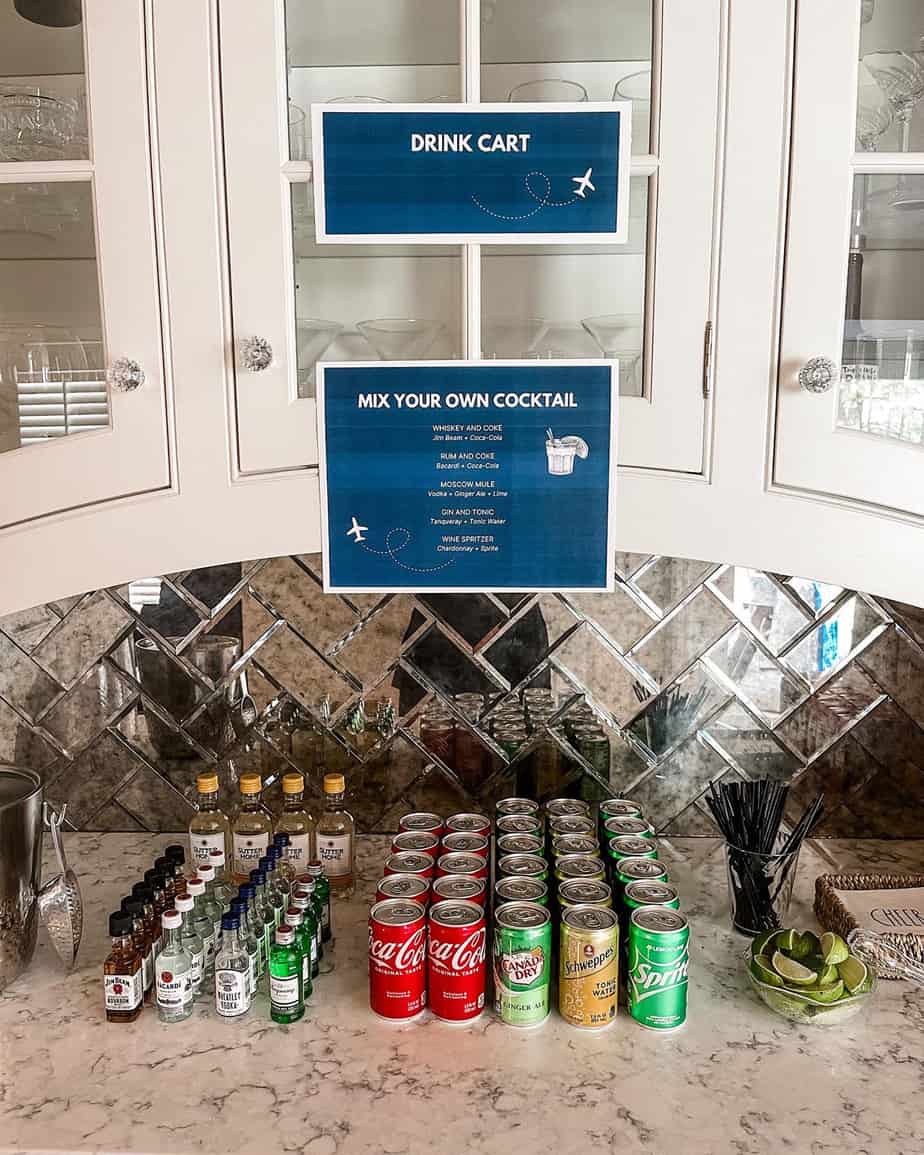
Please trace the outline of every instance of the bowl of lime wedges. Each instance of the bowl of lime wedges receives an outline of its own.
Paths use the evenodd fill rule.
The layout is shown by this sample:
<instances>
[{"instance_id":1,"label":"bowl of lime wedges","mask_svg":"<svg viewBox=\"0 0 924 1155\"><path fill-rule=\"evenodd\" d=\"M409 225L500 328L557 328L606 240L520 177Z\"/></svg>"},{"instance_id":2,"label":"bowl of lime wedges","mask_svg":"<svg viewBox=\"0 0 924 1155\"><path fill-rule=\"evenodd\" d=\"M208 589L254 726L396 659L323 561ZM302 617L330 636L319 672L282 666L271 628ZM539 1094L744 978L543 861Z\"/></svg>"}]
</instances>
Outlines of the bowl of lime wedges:
<instances>
[{"instance_id":1,"label":"bowl of lime wedges","mask_svg":"<svg viewBox=\"0 0 924 1155\"><path fill-rule=\"evenodd\" d=\"M876 978L871 968L853 953L841 937L830 932L818 936L812 932L792 928L759 934L753 941L748 957L748 977L754 990L768 1007L788 1020L801 1024L836 1025L852 1018L861 1011L875 988Z\"/></svg>"}]
</instances>

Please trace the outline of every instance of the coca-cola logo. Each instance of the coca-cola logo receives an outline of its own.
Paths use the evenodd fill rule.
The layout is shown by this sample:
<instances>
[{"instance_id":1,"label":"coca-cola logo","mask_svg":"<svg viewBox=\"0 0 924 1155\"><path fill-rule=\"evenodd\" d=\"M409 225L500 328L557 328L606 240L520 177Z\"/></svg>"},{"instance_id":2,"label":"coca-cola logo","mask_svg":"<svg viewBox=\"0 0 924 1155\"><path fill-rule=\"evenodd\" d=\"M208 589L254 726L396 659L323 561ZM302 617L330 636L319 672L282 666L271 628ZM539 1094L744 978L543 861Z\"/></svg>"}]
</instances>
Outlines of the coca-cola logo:
<instances>
[{"instance_id":1,"label":"coca-cola logo","mask_svg":"<svg viewBox=\"0 0 924 1155\"><path fill-rule=\"evenodd\" d=\"M501 957L501 972L513 982L524 985L534 982L542 973L544 966L544 954L542 948L538 946L529 951L518 951Z\"/></svg>"},{"instance_id":2,"label":"coca-cola logo","mask_svg":"<svg viewBox=\"0 0 924 1155\"><path fill-rule=\"evenodd\" d=\"M462 942L442 941L431 936L429 947L429 957L447 969L458 973L483 965L486 955L486 933L483 927L476 930Z\"/></svg>"},{"instance_id":3,"label":"coca-cola logo","mask_svg":"<svg viewBox=\"0 0 924 1155\"><path fill-rule=\"evenodd\" d=\"M392 941L376 938L374 932L370 926L369 959L395 972L411 971L423 965L426 954L426 929L422 926L404 941Z\"/></svg>"}]
</instances>

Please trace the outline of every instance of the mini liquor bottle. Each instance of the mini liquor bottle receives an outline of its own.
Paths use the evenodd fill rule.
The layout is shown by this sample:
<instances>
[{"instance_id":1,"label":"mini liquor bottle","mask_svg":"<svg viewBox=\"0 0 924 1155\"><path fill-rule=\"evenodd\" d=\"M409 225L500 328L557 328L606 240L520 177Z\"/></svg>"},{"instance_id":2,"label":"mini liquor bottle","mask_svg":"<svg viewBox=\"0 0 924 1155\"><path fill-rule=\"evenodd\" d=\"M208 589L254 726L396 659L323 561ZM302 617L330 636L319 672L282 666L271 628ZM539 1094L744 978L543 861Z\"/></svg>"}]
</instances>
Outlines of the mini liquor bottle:
<instances>
[{"instance_id":1,"label":"mini liquor bottle","mask_svg":"<svg viewBox=\"0 0 924 1155\"><path fill-rule=\"evenodd\" d=\"M175 892L176 896L185 895L186 891L186 877L184 872L186 857L184 846L178 844L171 844L165 848L165 858L173 865Z\"/></svg>"},{"instance_id":2,"label":"mini liquor bottle","mask_svg":"<svg viewBox=\"0 0 924 1155\"><path fill-rule=\"evenodd\" d=\"M191 958L191 973L194 997L198 996L202 989L205 970L205 945L196 929L195 910L195 899L191 894L177 896L175 909L182 915L182 925L180 935L181 942Z\"/></svg>"},{"instance_id":3,"label":"mini liquor bottle","mask_svg":"<svg viewBox=\"0 0 924 1155\"><path fill-rule=\"evenodd\" d=\"M295 943L295 936L293 928L281 925L275 932L275 938L271 949L269 965L270 1012L273 1021L285 1024L295 1022L304 1016L304 998L301 954Z\"/></svg>"},{"instance_id":4,"label":"mini liquor bottle","mask_svg":"<svg viewBox=\"0 0 924 1155\"><path fill-rule=\"evenodd\" d=\"M226 861L224 852L214 848L209 855L208 861L214 870L214 881L213 896L215 900L222 908L223 912L227 912L231 899L236 896L236 889L228 880L226 872Z\"/></svg>"},{"instance_id":5,"label":"mini liquor bottle","mask_svg":"<svg viewBox=\"0 0 924 1155\"><path fill-rule=\"evenodd\" d=\"M164 937L161 923L161 919L165 909L167 909L165 899L164 880L160 872L153 868L144 872L144 883L152 889L154 915L160 941L162 947Z\"/></svg>"},{"instance_id":6,"label":"mini liquor bottle","mask_svg":"<svg viewBox=\"0 0 924 1155\"><path fill-rule=\"evenodd\" d=\"M165 908L172 909L176 894L175 872L173 864L165 855L157 858L154 863L154 868L161 874L163 881Z\"/></svg>"},{"instance_id":7,"label":"mini liquor bottle","mask_svg":"<svg viewBox=\"0 0 924 1155\"><path fill-rule=\"evenodd\" d=\"M344 808L345 780L343 774L326 774L323 781L325 801L324 809L318 820L316 831L317 853L330 884L332 897L350 897L354 892L354 819Z\"/></svg>"},{"instance_id":8,"label":"mini liquor bottle","mask_svg":"<svg viewBox=\"0 0 924 1155\"><path fill-rule=\"evenodd\" d=\"M276 927L275 909L268 899L266 891L266 875L262 870L258 869L250 872L250 883L255 889L255 895L254 899L257 918L261 926L264 943L264 954L268 964Z\"/></svg>"},{"instance_id":9,"label":"mini liquor bottle","mask_svg":"<svg viewBox=\"0 0 924 1155\"><path fill-rule=\"evenodd\" d=\"M248 880L250 872L265 854L272 836L272 820L262 804L262 781L259 774L249 773L242 775L239 780L241 799L240 806L232 826L232 870L234 883L238 885Z\"/></svg>"},{"instance_id":10,"label":"mini liquor bottle","mask_svg":"<svg viewBox=\"0 0 924 1155\"><path fill-rule=\"evenodd\" d=\"M313 839L315 824L313 817L304 805L304 794L305 784L303 774L292 772L284 775L282 779L283 805L276 822L276 831L288 834L288 844L285 850L285 858L290 868L292 877L302 873L314 854Z\"/></svg>"},{"instance_id":11,"label":"mini liquor bottle","mask_svg":"<svg viewBox=\"0 0 924 1155\"><path fill-rule=\"evenodd\" d=\"M192 961L181 940L182 916L177 910L166 910L162 917L165 939L164 946L155 963L155 987L158 1016L162 1022L175 1022L190 1017L193 1008Z\"/></svg>"},{"instance_id":12,"label":"mini liquor bottle","mask_svg":"<svg viewBox=\"0 0 924 1155\"><path fill-rule=\"evenodd\" d=\"M324 872L322 863L317 859L313 859L308 865L308 875L315 880L317 893L321 910L321 920L322 942L327 943L331 942L333 938L332 929L332 918L330 888L330 883Z\"/></svg>"},{"instance_id":13,"label":"mini liquor bottle","mask_svg":"<svg viewBox=\"0 0 924 1155\"><path fill-rule=\"evenodd\" d=\"M268 854L259 861L259 869L265 874L265 902L273 908L276 928L281 924L285 910L288 905L287 894L280 885L277 873L278 858Z\"/></svg>"},{"instance_id":14,"label":"mini liquor bottle","mask_svg":"<svg viewBox=\"0 0 924 1155\"><path fill-rule=\"evenodd\" d=\"M213 771L198 775L196 783L198 797L197 802L198 808L189 825L189 837L192 867L196 867L200 862L207 861L209 853L212 849L221 849L228 858L231 852L231 826L228 818L219 805L219 782L217 773Z\"/></svg>"},{"instance_id":15,"label":"mini liquor bottle","mask_svg":"<svg viewBox=\"0 0 924 1155\"><path fill-rule=\"evenodd\" d=\"M302 962L302 975L303 997L306 1002L312 996L312 963L314 944L314 938L311 927L305 923L303 910L293 906L285 912L284 924L289 926L295 931L295 944L299 950Z\"/></svg>"},{"instance_id":16,"label":"mini liquor bottle","mask_svg":"<svg viewBox=\"0 0 924 1155\"><path fill-rule=\"evenodd\" d=\"M291 889L291 884L295 880L296 874L287 856L287 851L289 844L289 833L277 830L273 837L272 844L269 849L277 851L279 855L279 860L277 868L281 877L286 881L288 891Z\"/></svg>"},{"instance_id":17,"label":"mini liquor bottle","mask_svg":"<svg viewBox=\"0 0 924 1155\"><path fill-rule=\"evenodd\" d=\"M133 917L122 910L109 915L109 933L112 941L111 950L104 963L104 1002L107 1022L131 1022L137 1018L142 1009L143 987L142 956L133 939Z\"/></svg>"},{"instance_id":18,"label":"mini liquor bottle","mask_svg":"<svg viewBox=\"0 0 924 1155\"><path fill-rule=\"evenodd\" d=\"M239 937L240 921L237 915L229 913L222 916L222 946L216 958L215 969L215 1010L221 1017L238 1018L249 1010L251 1001L249 956Z\"/></svg>"},{"instance_id":19,"label":"mini liquor bottle","mask_svg":"<svg viewBox=\"0 0 924 1155\"><path fill-rule=\"evenodd\" d=\"M134 884L132 888L132 896L141 900L144 905L144 915L145 927L152 945L154 958L160 952L162 941L159 919L155 914L154 905L154 891L143 881Z\"/></svg>"},{"instance_id":20,"label":"mini liquor bottle","mask_svg":"<svg viewBox=\"0 0 924 1155\"><path fill-rule=\"evenodd\" d=\"M142 970L144 1001L150 1003L154 974L154 955L153 942L150 936L150 930L145 921L145 904L140 898L124 897L121 903L121 910L132 917L132 936L134 944L142 956Z\"/></svg>"},{"instance_id":21,"label":"mini liquor bottle","mask_svg":"<svg viewBox=\"0 0 924 1155\"><path fill-rule=\"evenodd\" d=\"M203 942L203 960L201 990L205 992L211 992L214 976L214 962L217 944L215 934L214 921L205 908L205 884L197 875L188 880L187 885L188 896L193 898L195 904L192 919L192 927Z\"/></svg>"},{"instance_id":22,"label":"mini liquor bottle","mask_svg":"<svg viewBox=\"0 0 924 1155\"><path fill-rule=\"evenodd\" d=\"M215 895L215 871L210 861L199 864L197 868L197 876L204 884L205 890L202 908L211 919L214 927L215 946L216 954L220 939L223 910Z\"/></svg>"},{"instance_id":23,"label":"mini liquor bottle","mask_svg":"<svg viewBox=\"0 0 924 1155\"><path fill-rule=\"evenodd\" d=\"M257 946L257 955L256 978L257 982L264 975L268 961L263 924L257 910L256 895L256 887L250 882L239 887L240 900L246 903L246 912L248 929Z\"/></svg>"},{"instance_id":24,"label":"mini liquor bottle","mask_svg":"<svg viewBox=\"0 0 924 1155\"><path fill-rule=\"evenodd\" d=\"M253 932L249 917L249 903L245 897L232 899L229 912L239 919L239 935L242 945L248 954L248 985L251 1001L257 990L257 982L260 972L260 951L258 942Z\"/></svg>"},{"instance_id":25,"label":"mini liquor bottle","mask_svg":"<svg viewBox=\"0 0 924 1155\"><path fill-rule=\"evenodd\" d=\"M301 912L305 929L309 937L310 955L310 968L309 973L312 978L317 977L319 970L319 942L316 917L312 905L312 897L303 890L304 884L298 884L297 893L291 897L291 909L295 909Z\"/></svg>"}]
</instances>

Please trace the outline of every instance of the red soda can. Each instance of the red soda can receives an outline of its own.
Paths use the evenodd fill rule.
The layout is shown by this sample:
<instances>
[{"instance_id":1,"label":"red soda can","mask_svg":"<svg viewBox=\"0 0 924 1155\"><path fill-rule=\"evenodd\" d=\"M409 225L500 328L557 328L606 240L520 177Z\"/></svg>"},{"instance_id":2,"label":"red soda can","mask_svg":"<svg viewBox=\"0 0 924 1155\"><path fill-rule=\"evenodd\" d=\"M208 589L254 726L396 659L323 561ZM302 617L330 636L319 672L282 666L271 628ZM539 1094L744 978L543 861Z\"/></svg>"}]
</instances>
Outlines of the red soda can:
<instances>
[{"instance_id":1,"label":"red soda can","mask_svg":"<svg viewBox=\"0 0 924 1155\"><path fill-rule=\"evenodd\" d=\"M398 898L420 902L425 907L429 905L430 897L430 885L428 880L422 876L411 874L391 874L381 879L377 886L375 902L379 902L391 899Z\"/></svg>"},{"instance_id":2,"label":"red soda can","mask_svg":"<svg viewBox=\"0 0 924 1155\"><path fill-rule=\"evenodd\" d=\"M487 860L478 855L460 852L452 852L441 856L436 863L436 878L451 874L458 874L476 877L482 879L486 879L488 874Z\"/></svg>"},{"instance_id":3,"label":"red soda can","mask_svg":"<svg viewBox=\"0 0 924 1155\"><path fill-rule=\"evenodd\" d=\"M443 820L438 814L426 812L415 812L402 816L399 821L399 832L414 831L423 831L441 837L445 829Z\"/></svg>"},{"instance_id":4,"label":"red soda can","mask_svg":"<svg viewBox=\"0 0 924 1155\"><path fill-rule=\"evenodd\" d=\"M452 816L445 821L445 834L459 832L470 833L488 837L491 832L491 821L487 816L476 813L461 813Z\"/></svg>"},{"instance_id":5,"label":"red soda can","mask_svg":"<svg viewBox=\"0 0 924 1155\"><path fill-rule=\"evenodd\" d=\"M425 831L405 831L394 835L392 843L392 854L404 851L410 851L427 854L435 859L440 852L440 840L436 835Z\"/></svg>"},{"instance_id":6,"label":"red soda can","mask_svg":"<svg viewBox=\"0 0 924 1155\"><path fill-rule=\"evenodd\" d=\"M486 883L484 879L477 878L471 875L445 875L434 880L432 887L432 900L435 902L447 899L473 901L484 907L486 900Z\"/></svg>"},{"instance_id":7,"label":"red soda can","mask_svg":"<svg viewBox=\"0 0 924 1155\"><path fill-rule=\"evenodd\" d=\"M489 854L489 840L481 835L464 832L454 832L443 836L442 843L442 853L452 853L457 852L475 854L486 859Z\"/></svg>"},{"instance_id":8,"label":"red soda can","mask_svg":"<svg viewBox=\"0 0 924 1155\"><path fill-rule=\"evenodd\" d=\"M400 851L389 856L386 860L384 866L384 875L388 876L399 873L414 874L422 877L429 881L434 876L434 860L430 855L413 851Z\"/></svg>"},{"instance_id":9,"label":"red soda can","mask_svg":"<svg viewBox=\"0 0 924 1155\"><path fill-rule=\"evenodd\" d=\"M477 903L450 899L435 903L430 909L427 957L427 969L430 1005L435 1017L451 1022L468 1022L478 1017L484 1009L486 972L486 927L484 911Z\"/></svg>"},{"instance_id":10,"label":"red soda can","mask_svg":"<svg viewBox=\"0 0 924 1155\"><path fill-rule=\"evenodd\" d=\"M421 903L404 899L389 899L375 904L371 909L369 921L369 958L370 1006L374 1013L387 1019L409 1021L421 1014L426 1004L426 977L427 929L424 907Z\"/></svg>"}]
</instances>

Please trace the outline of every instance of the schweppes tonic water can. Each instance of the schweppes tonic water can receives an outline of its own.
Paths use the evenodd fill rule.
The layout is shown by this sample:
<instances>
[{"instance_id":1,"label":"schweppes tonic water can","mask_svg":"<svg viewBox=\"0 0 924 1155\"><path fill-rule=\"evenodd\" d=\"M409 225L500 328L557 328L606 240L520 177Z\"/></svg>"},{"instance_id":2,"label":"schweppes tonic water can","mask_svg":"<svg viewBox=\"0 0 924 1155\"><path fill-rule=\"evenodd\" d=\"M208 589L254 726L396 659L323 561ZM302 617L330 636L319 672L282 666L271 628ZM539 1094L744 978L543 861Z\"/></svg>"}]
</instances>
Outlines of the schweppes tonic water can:
<instances>
[{"instance_id":1,"label":"schweppes tonic water can","mask_svg":"<svg viewBox=\"0 0 924 1155\"><path fill-rule=\"evenodd\" d=\"M687 1008L689 923L685 916L678 911L665 906L644 906L633 910L630 918L627 979L627 997L629 1012L633 1019L648 1030L673 1031L685 1023Z\"/></svg>"},{"instance_id":2,"label":"schweppes tonic water can","mask_svg":"<svg viewBox=\"0 0 924 1155\"><path fill-rule=\"evenodd\" d=\"M603 907L581 905L567 908L562 912L559 951L559 1011L565 1021L575 1027L597 1030L610 1026L616 1019L618 988L619 931L617 915L611 910Z\"/></svg>"}]
</instances>

